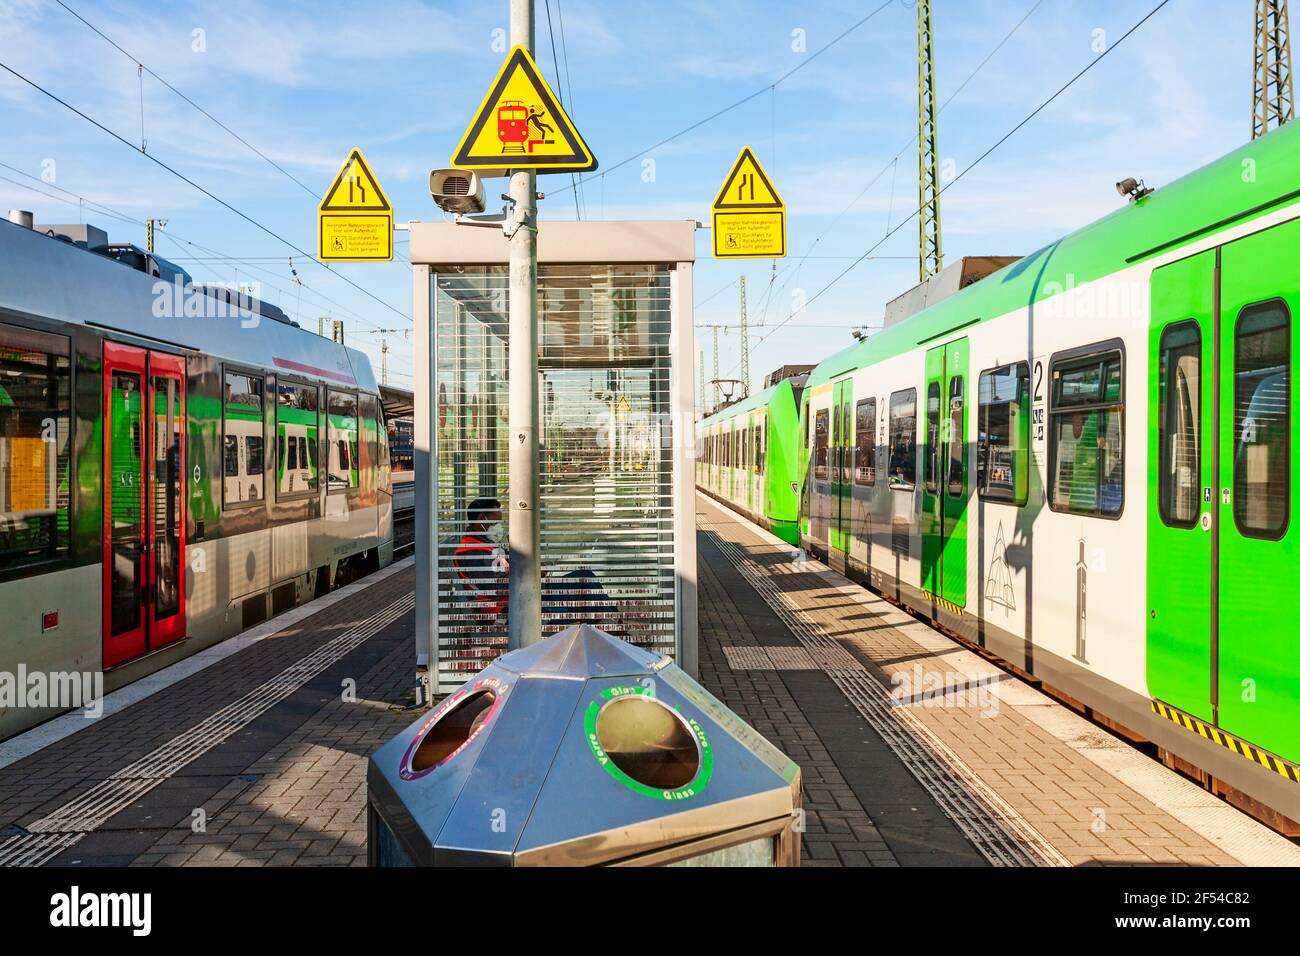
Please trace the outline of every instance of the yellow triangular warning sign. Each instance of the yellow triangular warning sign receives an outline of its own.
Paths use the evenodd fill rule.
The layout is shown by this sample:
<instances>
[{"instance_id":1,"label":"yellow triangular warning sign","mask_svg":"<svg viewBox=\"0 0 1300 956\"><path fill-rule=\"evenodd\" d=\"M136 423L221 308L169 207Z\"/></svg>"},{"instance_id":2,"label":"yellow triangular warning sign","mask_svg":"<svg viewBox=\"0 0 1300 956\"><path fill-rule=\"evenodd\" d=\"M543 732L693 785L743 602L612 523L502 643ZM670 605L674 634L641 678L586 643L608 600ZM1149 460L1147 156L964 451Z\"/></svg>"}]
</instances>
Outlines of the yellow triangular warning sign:
<instances>
[{"instance_id":1,"label":"yellow triangular warning sign","mask_svg":"<svg viewBox=\"0 0 1300 956\"><path fill-rule=\"evenodd\" d=\"M750 148L746 145L739 155L713 203L713 209L784 209L785 205L783 201Z\"/></svg>"},{"instance_id":2,"label":"yellow triangular warning sign","mask_svg":"<svg viewBox=\"0 0 1300 956\"><path fill-rule=\"evenodd\" d=\"M537 65L524 47L516 46L507 58L451 159L451 166L479 170L536 170L540 172L592 171L598 167L596 160L538 70Z\"/></svg>"},{"instance_id":3,"label":"yellow triangular warning sign","mask_svg":"<svg viewBox=\"0 0 1300 956\"><path fill-rule=\"evenodd\" d=\"M391 212L392 207L360 150L353 148L318 208L322 211L366 211Z\"/></svg>"}]
</instances>

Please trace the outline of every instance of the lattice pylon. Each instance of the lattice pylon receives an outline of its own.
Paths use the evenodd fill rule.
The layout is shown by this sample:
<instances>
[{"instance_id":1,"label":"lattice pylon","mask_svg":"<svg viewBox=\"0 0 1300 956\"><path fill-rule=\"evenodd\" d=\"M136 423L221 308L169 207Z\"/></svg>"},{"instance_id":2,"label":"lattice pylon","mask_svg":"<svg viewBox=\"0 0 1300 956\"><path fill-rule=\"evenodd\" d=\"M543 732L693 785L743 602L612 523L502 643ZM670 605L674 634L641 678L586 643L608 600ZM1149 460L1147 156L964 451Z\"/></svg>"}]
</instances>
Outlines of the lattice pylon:
<instances>
[{"instance_id":1,"label":"lattice pylon","mask_svg":"<svg viewBox=\"0 0 1300 956\"><path fill-rule=\"evenodd\" d=\"M746 288L746 277L742 275L739 282L740 296L740 336L742 397L748 397L750 389L749 339L748 330Z\"/></svg>"},{"instance_id":2,"label":"lattice pylon","mask_svg":"<svg viewBox=\"0 0 1300 956\"><path fill-rule=\"evenodd\" d=\"M1291 50L1289 36L1288 0L1256 0L1255 9L1254 96L1252 118L1252 139L1262 136L1271 129L1290 121L1294 116L1294 96L1291 72Z\"/></svg>"},{"instance_id":3,"label":"lattice pylon","mask_svg":"<svg viewBox=\"0 0 1300 956\"><path fill-rule=\"evenodd\" d=\"M720 339L720 331L718 325L713 326L713 392L714 398L713 411L716 411L721 404L720 367L719 355Z\"/></svg>"},{"instance_id":4,"label":"lattice pylon","mask_svg":"<svg viewBox=\"0 0 1300 956\"><path fill-rule=\"evenodd\" d=\"M918 34L918 160L919 182L919 271L921 283L941 271L943 266L939 171L937 144L937 113L935 92L932 0L917 0Z\"/></svg>"}]
</instances>

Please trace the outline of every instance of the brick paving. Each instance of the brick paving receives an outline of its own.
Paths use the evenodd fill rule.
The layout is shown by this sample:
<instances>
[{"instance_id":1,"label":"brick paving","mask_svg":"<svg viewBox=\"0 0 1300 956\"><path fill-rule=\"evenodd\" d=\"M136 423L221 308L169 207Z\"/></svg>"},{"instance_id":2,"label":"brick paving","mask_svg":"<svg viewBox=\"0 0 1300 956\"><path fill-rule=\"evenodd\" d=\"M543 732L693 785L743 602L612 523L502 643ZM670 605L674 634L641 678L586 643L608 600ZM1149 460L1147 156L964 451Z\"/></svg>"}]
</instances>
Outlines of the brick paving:
<instances>
[{"instance_id":1,"label":"brick paving","mask_svg":"<svg viewBox=\"0 0 1300 956\"><path fill-rule=\"evenodd\" d=\"M1012 683L1015 679L980 660L879 597L809 561L798 567L790 561L790 547L776 545L702 495L698 506L700 533L736 543L760 564L809 621L853 653L887 687L894 687L894 674L926 689L908 699L908 709L1073 865L1235 865L1237 860L1031 720L1022 708L968 691L975 682ZM718 625L725 631L738 623L724 614ZM1106 737L1105 731L1088 724L1095 737Z\"/></svg>"},{"instance_id":2,"label":"brick paving","mask_svg":"<svg viewBox=\"0 0 1300 956\"><path fill-rule=\"evenodd\" d=\"M275 776L293 769L268 767L264 761L295 739L302 750L293 760L311 758L304 771L319 766L322 805L334 811L316 839L316 850L333 836L332 852L346 864L364 860L364 823L356 824L364 801L364 755L412 718L388 708L403 701L413 682L410 647L414 614L407 613L220 744L203 753L52 861L72 865L122 865L136 861L176 863L212 861L194 831L196 818L213 837L231 825L229 809L277 787ZM16 833L258 686L331 639L355 627L412 590L414 573L407 567L117 713L97 720L73 735L0 770L0 827ZM265 829L252 860L284 862L310 829L300 830L302 821L278 821ZM357 704L342 703L342 681L355 678ZM296 846L276 845L286 839Z\"/></svg>"},{"instance_id":3,"label":"brick paving","mask_svg":"<svg viewBox=\"0 0 1300 956\"><path fill-rule=\"evenodd\" d=\"M784 548L702 497L699 506L700 681L801 766L806 818L801 856L805 866L985 865L985 860L827 674L826 667L864 666L888 688L893 674L935 675L945 681L986 674L990 666L880 599L813 564L795 567ZM368 754L416 717L404 707L413 682L413 614L407 612L227 739L193 760L52 861L62 865L359 866L365 863L365 771ZM1219 865L1237 862L1227 852L1108 773L1032 718L1034 706L1061 708L1018 684L1001 685L995 714L952 691L916 694L907 708L994 792L1073 864L1148 864ZM408 567L17 763L0 770L0 837L31 824L382 609L412 591L414 572ZM727 542L754 560L809 623L839 643L834 649L807 649L722 550ZM1107 737L1102 730L1086 724L1082 736ZM340 690L354 680L353 700Z\"/></svg>"}]
</instances>

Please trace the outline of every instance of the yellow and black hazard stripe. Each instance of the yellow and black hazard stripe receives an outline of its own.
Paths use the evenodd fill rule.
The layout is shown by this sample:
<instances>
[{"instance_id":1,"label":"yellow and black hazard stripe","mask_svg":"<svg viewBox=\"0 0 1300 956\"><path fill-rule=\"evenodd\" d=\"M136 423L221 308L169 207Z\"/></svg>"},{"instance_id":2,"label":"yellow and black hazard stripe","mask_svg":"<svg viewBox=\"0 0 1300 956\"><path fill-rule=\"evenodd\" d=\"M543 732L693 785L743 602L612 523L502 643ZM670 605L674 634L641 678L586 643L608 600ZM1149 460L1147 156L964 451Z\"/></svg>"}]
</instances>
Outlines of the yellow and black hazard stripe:
<instances>
[{"instance_id":1,"label":"yellow and black hazard stripe","mask_svg":"<svg viewBox=\"0 0 1300 956\"><path fill-rule=\"evenodd\" d=\"M923 591L924 596L927 600L949 612L960 617L965 614L965 609L946 599L927 591Z\"/></svg>"},{"instance_id":2,"label":"yellow and black hazard stripe","mask_svg":"<svg viewBox=\"0 0 1300 956\"><path fill-rule=\"evenodd\" d=\"M1202 737L1254 762L1293 782L1300 783L1300 767L1250 744L1195 717L1153 699L1151 705L1152 711L1158 715L1198 734Z\"/></svg>"}]
</instances>

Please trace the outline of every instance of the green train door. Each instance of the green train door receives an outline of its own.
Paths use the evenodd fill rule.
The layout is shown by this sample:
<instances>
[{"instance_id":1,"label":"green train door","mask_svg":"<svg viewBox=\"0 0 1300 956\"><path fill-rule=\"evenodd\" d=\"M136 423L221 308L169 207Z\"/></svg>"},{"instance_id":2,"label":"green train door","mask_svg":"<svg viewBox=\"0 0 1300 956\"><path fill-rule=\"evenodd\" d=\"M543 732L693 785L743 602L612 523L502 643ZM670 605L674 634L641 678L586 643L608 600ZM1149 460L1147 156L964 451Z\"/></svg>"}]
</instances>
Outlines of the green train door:
<instances>
[{"instance_id":1,"label":"green train door","mask_svg":"<svg viewBox=\"0 0 1300 956\"><path fill-rule=\"evenodd\" d=\"M103 426L104 430L103 637L103 667L111 667L181 639L184 635L185 461L185 371L183 358L105 342L104 349Z\"/></svg>"},{"instance_id":2,"label":"green train door","mask_svg":"<svg viewBox=\"0 0 1300 956\"><path fill-rule=\"evenodd\" d=\"M927 351L925 401L926 441L922 489L922 584L925 591L963 608L966 602L966 512L969 493L968 441L966 404L968 373L968 340L964 338Z\"/></svg>"},{"instance_id":3,"label":"green train door","mask_svg":"<svg viewBox=\"0 0 1300 956\"><path fill-rule=\"evenodd\" d=\"M737 425L739 431L741 450L739 478L740 483L739 496L739 503L748 510L751 505L750 499L752 483L750 469L751 447L749 421L748 415L739 418Z\"/></svg>"},{"instance_id":4,"label":"green train door","mask_svg":"<svg viewBox=\"0 0 1300 956\"><path fill-rule=\"evenodd\" d=\"M1149 542L1153 558L1149 575L1148 685L1153 695L1291 760L1300 756L1300 684L1295 675L1294 631L1285 612L1300 599L1294 568L1300 553L1289 515L1298 490L1291 456L1298 432L1291 391L1296 342L1291 318L1300 306L1300 272L1292 254L1300 240L1300 223L1291 222L1226 245L1219 251L1216 304L1213 252L1160 269L1153 278L1154 345L1157 364L1155 510ZM1195 503L1184 474L1200 475ZM1179 296L1175 286L1180 281L1194 289ZM1168 580L1159 579L1159 568L1169 564ZM1193 382L1200 394L1187 397Z\"/></svg>"},{"instance_id":5,"label":"green train door","mask_svg":"<svg viewBox=\"0 0 1300 956\"><path fill-rule=\"evenodd\" d=\"M738 439L738 433L734 426L734 420L728 422L726 426L726 438L728 446L728 466L726 478L726 496L729 501L735 501L739 452Z\"/></svg>"},{"instance_id":6,"label":"green train door","mask_svg":"<svg viewBox=\"0 0 1300 956\"><path fill-rule=\"evenodd\" d=\"M832 444L831 451L832 489L830 523L830 547L837 564L842 564L849 551L851 539L852 473L852 379L847 379L834 384L832 407Z\"/></svg>"},{"instance_id":7,"label":"green train door","mask_svg":"<svg viewBox=\"0 0 1300 956\"><path fill-rule=\"evenodd\" d=\"M745 476L746 484L746 507L751 512L755 512L755 496L757 480L756 471L756 463L755 418L753 414L749 414L746 418L745 438L746 442Z\"/></svg>"},{"instance_id":8,"label":"green train door","mask_svg":"<svg viewBox=\"0 0 1300 956\"><path fill-rule=\"evenodd\" d=\"M1148 444L1147 681L1150 694L1199 718L1213 722L1213 542L1219 531L1211 528L1214 516L1214 460L1206 435L1214 430L1212 373L1215 341L1217 251L1212 250L1158 269L1152 274L1151 307Z\"/></svg>"},{"instance_id":9,"label":"green train door","mask_svg":"<svg viewBox=\"0 0 1300 956\"><path fill-rule=\"evenodd\" d=\"M1300 588L1295 571L1300 553L1298 533L1291 527L1290 514L1297 489L1292 449L1298 424L1293 413L1292 374L1296 339L1291 318L1300 308L1300 269L1294 254L1300 243L1300 222L1292 222L1224 246L1221 258L1219 389L1218 562L1218 713L1221 726L1261 746L1293 759L1300 756L1300 682L1297 676L1295 628L1290 612L1297 606Z\"/></svg>"}]
</instances>

